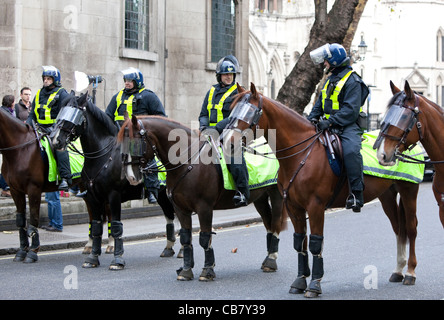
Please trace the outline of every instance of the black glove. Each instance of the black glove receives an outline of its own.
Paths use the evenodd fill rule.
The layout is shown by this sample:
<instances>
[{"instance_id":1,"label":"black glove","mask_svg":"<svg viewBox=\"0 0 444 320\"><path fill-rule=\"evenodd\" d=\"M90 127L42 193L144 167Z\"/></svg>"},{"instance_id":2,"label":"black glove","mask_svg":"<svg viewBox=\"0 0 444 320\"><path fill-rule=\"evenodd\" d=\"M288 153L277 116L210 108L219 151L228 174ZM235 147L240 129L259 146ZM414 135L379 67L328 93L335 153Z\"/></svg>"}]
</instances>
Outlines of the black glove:
<instances>
[{"instance_id":1,"label":"black glove","mask_svg":"<svg viewBox=\"0 0 444 320\"><path fill-rule=\"evenodd\" d=\"M330 127L331 124L330 121L326 120L323 120L319 121L316 125L318 131L323 131L329 127Z\"/></svg>"}]
</instances>

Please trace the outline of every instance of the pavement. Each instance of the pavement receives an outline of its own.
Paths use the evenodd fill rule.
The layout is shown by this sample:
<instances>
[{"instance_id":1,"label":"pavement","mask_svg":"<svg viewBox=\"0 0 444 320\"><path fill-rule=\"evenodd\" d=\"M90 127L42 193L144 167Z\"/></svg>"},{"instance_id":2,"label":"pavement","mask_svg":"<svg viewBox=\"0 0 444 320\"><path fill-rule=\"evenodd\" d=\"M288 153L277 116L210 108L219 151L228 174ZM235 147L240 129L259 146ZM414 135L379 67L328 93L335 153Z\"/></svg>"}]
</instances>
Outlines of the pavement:
<instances>
[{"instance_id":1,"label":"pavement","mask_svg":"<svg viewBox=\"0 0 444 320\"><path fill-rule=\"evenodd\" d=\"M65 225L62 232L50 232L39 228L39 233L41 245L40 251L59 250L83 247L87 243L89 226L88 223L79 223L77 224ZM160 237L165 237L166 231L165 229L166 221L162 214L158 214L146 217L122 219L124 241L132 241L148 239ZM229 210L222 210L214 211L213 216L213 229L256 223L262 221L253 204L248 205L250 206ZM0 232L0 255L12 255L16 253L19 247L19 239L18 230L6 230ZM193 214L193 231L199 231L199 224L197 216ZM181 227L178 219L174 219L176 235ZM104 225L103 242L106 243L107 226Z\"/></svg>"}]
</instances>

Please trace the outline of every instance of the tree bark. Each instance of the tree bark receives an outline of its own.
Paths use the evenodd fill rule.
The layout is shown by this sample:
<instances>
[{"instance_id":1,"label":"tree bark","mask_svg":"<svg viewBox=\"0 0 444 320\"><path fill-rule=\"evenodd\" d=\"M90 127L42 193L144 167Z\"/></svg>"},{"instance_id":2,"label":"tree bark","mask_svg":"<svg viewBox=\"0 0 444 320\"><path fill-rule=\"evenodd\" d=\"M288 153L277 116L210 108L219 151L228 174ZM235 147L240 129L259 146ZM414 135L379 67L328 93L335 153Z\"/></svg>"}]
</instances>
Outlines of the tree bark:
<instances>
[{"instance_id":1,"label":"tree bark","mask_svg":"<svg viewBox=\"0 0 444 320\"><path fill-rule=\"evenodd\" d=\"M305 108L310 102L311 97L320 81L323 77L323 65L315 66L311 60L309 54L311 51L327 43L338 43L343 45L348 52L355 34L361 16L367 2L367 0L336 0L331 10L327 13L327 0L314 0L315 4L315 21L311 29L309 42L297 63L286 79L277 96L277 100L293 109L301 114Z\"/></svg>"}]
</instances>

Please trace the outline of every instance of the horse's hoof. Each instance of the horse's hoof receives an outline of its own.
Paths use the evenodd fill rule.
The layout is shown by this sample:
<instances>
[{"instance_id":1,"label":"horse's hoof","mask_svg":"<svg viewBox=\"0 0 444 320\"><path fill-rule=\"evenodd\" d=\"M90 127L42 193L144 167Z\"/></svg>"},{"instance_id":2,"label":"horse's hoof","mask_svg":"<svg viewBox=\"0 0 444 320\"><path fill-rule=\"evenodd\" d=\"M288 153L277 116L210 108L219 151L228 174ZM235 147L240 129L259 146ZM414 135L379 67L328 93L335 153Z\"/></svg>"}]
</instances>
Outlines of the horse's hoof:
<instances>
[{"instance_id":1,"label":"horse's hoof","mask_svg":"<svg viewBox=\"0 0 444 320\"><path fill-rule=\"evenodd\" d=\"M415 285L416 280L416 276L406 275L403 282L403 285Z\"/></svg>"},{"instance_id":2,"label":"horse's hoof","mask_svg":"<svg viewBox=\"0 0 444 320\"><path fill-rule=\"evenodd\" d=\"M199 281L213 281L216 276L216 275L213 268L203 268L202 272L199 277Z\"/></svg>"},{"instance_id":3,"label":"horse's hoof","mask_svg":"<svg viewBox=\"0 0 444 320\"><path fill-rule=\"evenodd\" d=\"M19 250L16 254L13 260L15 262L23 262L25 260L27 253L27 251L23 250Z\"/></svg>"},{"instance_id":4,"label":"horse's hoof","mask_svg":"<svg viewBox=\"0 0 444 320\"><path fill-rule=\"evenodd\" d=\"M92 251L92 247L84 247L83 252L82 250L82 254L90 254Z\"/></svg>"},{"instance_id":5,"label":"horse's hoof","mask_svg":"<svg viewBox=\"0 0 444 320\"><path fill-rule=\"evenodd\" d=\"M309 298L315 298L319 297L320 293L312 291L306 291L304 297Z\"/></svg>"},{"instance_id":6,"label":"horse's hoof","mask_svg":"<svg viewBox=\"0 0 444 320\"><path fill-rule=\"evenodd\" d=\"M177 280L182 281L188 281L193 279L194 277L193 273L191 268L186 270L182 268L181 268L177 270L178 277L177 275Z\"/></svg>"},{"instance_id":7,"label":"horse's hoof","mask_svg":"<svg viewBox=\"0 0 444 320\"><path fill-rule=\"evenodd\" d=\"M29 251L26 256L26 257L23 262L26 263L34 263L38 261L38 257L36 252L32 251Z\"/></svg>"},{"instance_id":8,"label":"horse's hoof","mask_svg":"<svg viewBox=\"0 0 444 320\"><path fill-rule=\"evenodd\" d=\"M84 260L86 261L82 264L82 268L95 268L99 266L100 264L98 257L99 256L96 256L91 254Z\"/></svg>"},{"instance_id":9,"label":"horse's hoof","mask_svg":"<svg viewBox=\"0 0 444 320\"><path fill-rule=\"evenodd\" d=\"M322 291L320 283L321 280L319 279L312 279L304 296L307 298L315 298L322 294Z\"/></svg>"},{"instance_id":10,"label":"horse's hoof","mask_svg":"<svg viewBox=\"0 0 444 320\"><path fill-rule=\"evenodd\" d=\"M89 269L95 268L99 266L101 264L94 264L89 262L85 262L82 264L82 268Z\"/></svg>"},{"instance_id":11,"label":"horse's hoof","mask_svg":"<svg viewBox=\"0 0 444 320\"><path fill-rule=\"evenodd\" d=\"M115 271L119 271L124 269L125 265L119 264L112 264L109 266L109 270Z\"/></svg>"},{"instance_id":12,"label":"horse's hoof","mask_svg":"<svg viewBox=\"0 0 444 320\"><path fill-rule=\"evenodd\" d=\"M170 257L174 256L175 252L173 249L174 248L165 248L161 254L160 257Z\"/></svg>"},{"instance_id":13,"label":"horse's hoof","mask_svg":"<svg viewBox=\"0 0 444 320\"><path fill-rule=\"evenodd\" d=\"M274 272L278 270L276 259L269 258L268 255L263 262L261 268L263 271L264 272Z\"/></svg>"},{"instance_id":14,"label":"horse's hoof","mask_svg":"<svg viewBox=\"0 0 444 320\"><path fill-rule=\"evenodd\" d=\"M183 258L184 257L183 254L183 249L182 247L177 255L177 258Z\"/></svg>"},{"instance_id":15,"label":"horse's hoof","mask_svg":"<svg viewBox=\"0 0 444 320\"><path fill-rule=\"evenodd\" d=\"M398 273L392 273L391 278L390 276L389 282L402 282L404 278L404 276L402 274Z\"/></svg>"},{"instance_id":16,"label":"horse's hoof","mask_svg":"<svg viewBox=\"0 0 444 320\"><path fill-rule=\"evenodd\" d=\"M116 256L111 263L109 267L109 271L110 270L116 271L123 270L125 266L125 262L123 258L119 256Z\"/></svg>"},{"instance_id":17,"label":"horse's hoof","mask_svg":"<svg viewBox=\"0 0 444 320\"><path fill-rule=\"evenodd\" d=\"M105 253L108 254L113 254L114 252L114 246L107 246Z\"/></svg>"},{"instance_id":18,"label":"horse's hoof","mask_svg":"<svg viewBox=\"0 0 444 320\"><path fill-rule=\"evenodd\" d=\"M293 282L289 291L289 293L294 294L303 294L305 291L307 287L306 278L304 277L300 277L296 278L294 282Z\"/></svg>"}]
</instances>

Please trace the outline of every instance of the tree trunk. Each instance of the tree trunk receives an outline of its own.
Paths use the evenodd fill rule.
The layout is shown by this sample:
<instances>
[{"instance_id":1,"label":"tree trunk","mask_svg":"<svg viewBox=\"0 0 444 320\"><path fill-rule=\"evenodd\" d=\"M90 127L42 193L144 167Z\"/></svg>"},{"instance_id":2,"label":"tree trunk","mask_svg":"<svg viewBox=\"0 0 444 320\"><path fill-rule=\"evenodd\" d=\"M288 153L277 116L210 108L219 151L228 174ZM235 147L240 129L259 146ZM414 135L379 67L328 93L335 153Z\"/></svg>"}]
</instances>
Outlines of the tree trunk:
<instances>
[{"instance_id":1,"label":"tree trunk","mask_svg":"<svg viewBox=\"0 0 444 320\"><path fill-rule=\"evenodd\" d=\"M309 42L297 63L286 79L278 94L277 100L293 109L301 114L305 108L310 102L311 97L323 76L323 65L315 66L311 60L309 54L311 51L327 43L338 43L343 45L348 52L353 39L361 16L367 2L367 0L336 0L331 10L327 14L327 0L314 0L315 4L315 21L310 32L310 37Z\"/></svg>"}]
</instances>

